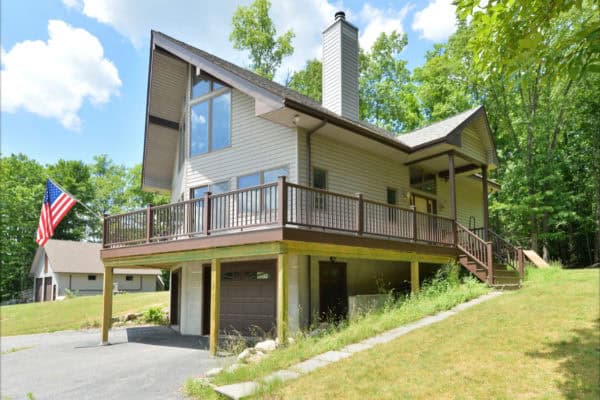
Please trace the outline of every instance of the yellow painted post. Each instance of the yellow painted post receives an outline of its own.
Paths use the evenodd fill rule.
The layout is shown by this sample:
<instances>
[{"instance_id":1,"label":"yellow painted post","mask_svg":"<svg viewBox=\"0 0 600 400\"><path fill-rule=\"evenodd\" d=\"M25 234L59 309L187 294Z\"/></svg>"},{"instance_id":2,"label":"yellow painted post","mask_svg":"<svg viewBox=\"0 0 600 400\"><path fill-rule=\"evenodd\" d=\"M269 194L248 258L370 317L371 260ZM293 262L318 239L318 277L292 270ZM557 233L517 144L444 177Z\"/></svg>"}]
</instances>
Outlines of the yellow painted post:
<instances>
[{"instance_id":1,"label":"yellow painted post","mask_svg":"<svg viewBox=\"0 0 600 400\"><path fill-rule=\"evenodd\" d=\"M412 260L411 263L411 291L412 293L416 293L420 289L419 276L419 262L416 260Z\"/></svg>"},{"instance_id":2,"label":"yellow painted post","mask_svg":"<svg viewBox=\"0 0 600 400\"><path fill-rule=\"evenodd\" d=\"M288 253L278 254L277 269L277 336L280 344L286 343L287 338L288 320Z\"/></svg>"},{"instance_id":3,"label":"yellow painted post","mask_svg":"<svg viewBox=\"0 0 600 400\"><path fill-rule=\"evenodd\" d=\"M219 339L220 315L221 269L221 263L220 259L212 259L211 266L211 286L210 319L210 331L209 348L210 354L214 356L217 354Z\"/></svg>"},{"instance_id":4,"label":"yellow painted post","mask_svg":"<svg viewBox=\"0 0 600 400\"><path fill-rule=\"evenodd\" d=\"M103 293L103 310L102 329L102 333L101 344L105 345L108 344L108 333L111 326L112 320L112 312L113 290L113 267L105 267L104 270Z\"/></svg>"}]
</instances>

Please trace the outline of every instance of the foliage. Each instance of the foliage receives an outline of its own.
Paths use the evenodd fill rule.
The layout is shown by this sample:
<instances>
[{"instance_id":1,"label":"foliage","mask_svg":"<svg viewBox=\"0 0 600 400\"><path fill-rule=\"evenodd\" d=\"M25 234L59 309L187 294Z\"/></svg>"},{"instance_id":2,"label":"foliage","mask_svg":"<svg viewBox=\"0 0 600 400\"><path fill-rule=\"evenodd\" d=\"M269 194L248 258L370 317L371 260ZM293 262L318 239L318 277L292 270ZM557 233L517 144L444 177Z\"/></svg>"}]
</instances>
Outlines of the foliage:
<instances>
[{"instance_id":1,"label":"foliage","mask_svg":"<svg viewBox=\"0 0 600 400\"><path fill-rule=\"evenodd\" d=\"M441 279L426 286L418 295L405 297L398 300L393 306L362 315L356 319L336 325L332 324L321 330L321 334L316 335L311 332L299 332L294 338L294 342L285 347L279 348L257 363L250 365L244 365L233 371L225 371L216 376L211 383L221 385L259 379L279 369L283 369L301 361L330 350L337 350L349 344L354 343L385 331L447 309L488 292L488 287L474 280L467 280L463 283L451 284L443 283ZM196 391L209 398L208 391L198 383L190 383L190 393Z\"/></svg>"},{"instance_id":2,"label":"foliage","mask_svg":"<svg viewBox=\"0 0 600 400\"><path fill-rule=\"evenodd\" d=\"M162 310L161 307L150 307L144 312L143 317L145 322L155 324L161 325L166 323L167 319Z\"/></svg>"},{"instance_id":3,"label":"foliage","mask_svg":"<svg viewBox=\"0 0 600 400\"><path fill-rule=\"evenodd\" d=\"M168 202L169 196L143 192L141 188L141 164L130 168L116 164L105 155L96 156L93 163L87 165L81 161L72 161L60 160L55 164L43 166L21 154L0 158L0 258L0 286L1 300L13 299L22 291L31 287L32 281L28 275L37 247L35 239L46 180L49 176L66 190L97 213L93 213L80 205L75 205L59 225L53 237L57 239L99 241L101 237L101 221L98 215L105 212L118 213L142 207L149 203L162 204Z\"/></svg>"},{"instance_id":4,"label":"foliage","mask_svg":"<svg viewBox=\"0 0 600 400\"><path fill-rule=\"evenodd\" d=\"M420 110L410 73L406 66L407 62L400 59L399 55L408 43L406 35L394 31L389 34L382 32L369 51L361 51L359 55L359 78L360 118L391 131L397 132L409 130L418 126L421 122Z\"/></svg>"},{"instance_id":5,"label":"foliage","mask_svg":"<svg viewBox=\"0 0 600 400\"><path fill-rule=\"evenodd\" d=\"M233 15L232 20L233 28L229 38L236 50L250 50L251 68L258 74L268 79L272 79L283 58L293 53L292 40L294 36L293 30L289 30L280 36L276 38L276 30L269 14L271 3L267 0L256 0L248 6L238 6Z\"/></svg>"},{"instance_id":6,"label":"foliage","mask_svg":"<svg viewBox=\"0 0 600 400\"><path fill-rule=\"evenodd\" d=\"M289 85L290 88L298 92L319 102L322 102L322 62L316 59L308 60L303 70L298 71L293 74L290 80Z\"/></svg>"},{"instance_id":7,"label":"foliage","mask_svg":"<svg viewBox=\"0 0 600 400\"><path fill-rule=\"evenodd\" d=\"M67 299L71 299L75 298L79 296L79 290L77 290L73 291L67 288L65 290L65 296Z\"/></svg>"},{"instance_id":8,"label":"foliage","mask_svg":"<svg viewBox=\"0 0 600 400\"><path fill-rule=\"evenodd\" d=\"M0 306L0 312L2 319L0 326L0 336L8 336L50 332L88 327L98 327L102 318L102 295L82 296L66 301L41 302L4 306ZM169 301L169 293L165 291L159 292L135 293L115 296L113 300L113 316L122 319L129 314L141 313L151 307L157 307L162 308L167 306Z\"/></svg>"}]
</instances>

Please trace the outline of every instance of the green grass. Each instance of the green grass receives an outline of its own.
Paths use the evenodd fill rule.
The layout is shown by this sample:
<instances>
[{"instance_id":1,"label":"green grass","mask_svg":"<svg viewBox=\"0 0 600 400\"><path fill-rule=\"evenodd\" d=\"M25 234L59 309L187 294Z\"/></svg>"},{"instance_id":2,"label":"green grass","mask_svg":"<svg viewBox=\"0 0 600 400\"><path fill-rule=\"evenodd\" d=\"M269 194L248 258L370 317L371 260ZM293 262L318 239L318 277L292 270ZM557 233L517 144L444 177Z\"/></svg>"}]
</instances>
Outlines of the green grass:
<instances>
[{"instance_id":1,"label":"green grass","mask_svg":"<svg viewBox=\"0 0 600 400\"><path fill-rule=\"evenodd\" d=\"M0 307L0 336L6 336L39 333L99 326L102 318L102 295L95 296L83 296L60 301L14 305ZM149 293L131 293L116 295L113 299L113 316L117 317L131 313L140 313L153 306L164 307L168 306L168 292L153 292Z\"/></svg>"},{"instance_id":2,"label":"green grass","mask_svg":"<svg viewBox=\"0 0 600 400\"><path fill-rule=\"evenodd\" d=\"M393 341L324 368L256 396L273 399L363 399L367 398L388 399L408 398L413 399L484 399L600 399L600 307L599 302L600 270L562 270L553 268L544 270L529 269L524 287L520 291L510 292L441 322L410 333Z\"/></svg>"},{"instance_id":3,"label":"green grass","mask_svg":"<svg viewBox=\"0 0 600 400\"><path fill-rule=\"evenodd\" d=\"M295 337L294 343L284 348L278 349L256 364L246 365L232 372L223 372L213 378L211 384L222 385L251 380L258 380L274 371L285 368L316 355L331 350L335 350L393 328L450 308L458 304L479 296L489 291L487 287L473 280L468 280L463 284L454 286L438 285L423 289L417 296L410 297L396 304L390 304L384 311L368 314L344 326L330 329L326 334L316 337L300 334ZM218 398L209 386L199 380L189 379L184 388L188 395L202 399Z\"/></svg>"},{"instance_id":4,"label":"green grass","mask_svg":"<svg viewBox=\"0 0 600 400\"><path fill-rule=\"evenodd\" d=\"M12 353L33 348L35 346L25 346L21 347L13 347L5 351L1 351L0 355L4 355Z\"/></svg>"}]
</instances>

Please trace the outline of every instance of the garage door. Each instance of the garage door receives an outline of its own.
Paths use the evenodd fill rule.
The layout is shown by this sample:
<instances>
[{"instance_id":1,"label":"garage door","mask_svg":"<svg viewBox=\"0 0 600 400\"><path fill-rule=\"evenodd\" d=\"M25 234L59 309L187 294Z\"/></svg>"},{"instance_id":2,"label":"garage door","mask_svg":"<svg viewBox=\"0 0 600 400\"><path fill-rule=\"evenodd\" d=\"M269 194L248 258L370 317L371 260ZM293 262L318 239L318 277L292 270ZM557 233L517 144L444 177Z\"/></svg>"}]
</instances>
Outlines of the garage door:
<instances>
[{"instance_id":1,"label":"garage door","mask_svg":"<svg viewBox=\"0 0 600 400\"><path fill-rule=\"evenodd\" d=\"M221 322L220 327L222 331L229 333L237 331L243 335L251 335L255 334L254 330L269 332L275 329L276 301L276 260L262 260L261 261L226 263L222 264L221 299Z\"/></svg>"}]
</instances>

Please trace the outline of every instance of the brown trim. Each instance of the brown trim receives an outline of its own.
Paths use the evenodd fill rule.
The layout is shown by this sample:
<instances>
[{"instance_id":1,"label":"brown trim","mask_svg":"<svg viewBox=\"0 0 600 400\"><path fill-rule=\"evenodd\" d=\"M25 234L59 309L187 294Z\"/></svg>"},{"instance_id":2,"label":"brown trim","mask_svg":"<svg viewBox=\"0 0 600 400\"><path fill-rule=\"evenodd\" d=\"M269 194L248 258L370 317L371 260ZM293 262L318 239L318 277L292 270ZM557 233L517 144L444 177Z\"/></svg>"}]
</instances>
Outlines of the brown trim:
<instances>
[{"instance_id":1,"label":"brown trim","mask_svg":"<svg viewBox=\"0 0 600 400\"><path fill-rule=\"evenodd\" d=\"M445 155L451 152L453 152L453 150L447 150L442 152L427 156L404 163L405 166L409 166L412 165L435 158Z\"/></svg>"},{"instance_id":2,"label":"brown trim","mask_svg":"<svg viewBox=\"0 0 600 400\"><path fill-rule=\"evenodd\" d=\"M473 164L468 164L454 169L454 173L457 174L473 171L482 168L481 166ZM445 179L449 179L449 170L444 170L446 171L440 171L438 174L439 177Z\"/></svg>"},{"instance_id":3,"label":"brown trim","mask_svg":"<svg viewBox=\"0 0 600 400\"><path fill-rule=\"evenodd\" d=\"M215 235L190 239L153 243L126 247L102 249L100 253L102 259L136 256L179 251L206 249L215 247L241 245L278 241L283 240L281 227L273 228L229 234Z\"/></svg>"},{"instance_id":4,"label":"brown trim","mask_svg":"<svg viewBox=\"0 0 600 400\"><path fill-rule=\"evenodd\" d=\"M483 166L481 171L482 177L482 190L483 212L483 216L484 240L488 240L487 236L489 227L489 215L488 192L487 166Z\"/></svg>"},{"instance_id":5,"label":"brown trim","mask_svg":"<svg viewBox=\"0 0 600 400\"><path fill-rule=\"evenodd\" d=\"M179 131L180 127L179 123L153 115L149 115L148 118L148 123L151 124L157 125L162 127Z\"/></svg>"}]
</instances>

